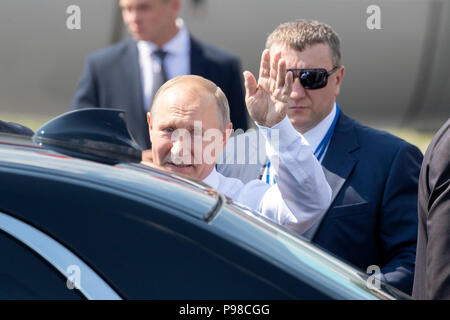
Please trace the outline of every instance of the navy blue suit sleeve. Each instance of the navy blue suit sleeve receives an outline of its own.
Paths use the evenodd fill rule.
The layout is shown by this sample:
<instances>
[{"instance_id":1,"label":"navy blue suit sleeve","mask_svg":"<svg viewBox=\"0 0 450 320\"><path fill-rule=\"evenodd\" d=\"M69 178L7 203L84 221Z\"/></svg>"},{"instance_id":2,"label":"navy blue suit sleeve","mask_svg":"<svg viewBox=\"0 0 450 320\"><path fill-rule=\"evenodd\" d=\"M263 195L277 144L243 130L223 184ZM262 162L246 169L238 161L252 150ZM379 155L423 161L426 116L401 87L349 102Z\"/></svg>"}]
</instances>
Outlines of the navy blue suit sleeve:
<instances>
[{"instance_id":1,"label":"navy blue suit sleeve","mask_svg":"<svg viewBox=\"0 0 450 320\"><path fill-rule=\"evenodd\" d=\"M74 110L83 108L96 107L100 107L100 103L99 103L97 86L98 86L93 62L89 56L86 60L83 72L72 101L70 110Z\"/></svg>"},{"instance_id":2,"label":"navy blue suit sleeve","mask_svg":"<svg viewBox=\"0 0 450 320\"><path fill-rule=\"evenodd\" d=\"M382 201L382 212L380 224L380 231L381 245L383 249L383 259L384 265L381 270L387 282L398 288L406 293L411 294L413 285L415 262L417 235L418 212L417 208L418 186L418 182L421 164L423 157L421 152L416 147L404 142L394 157L386 183Z\"/></svg>"},{"instance_id":3,"label":"navy blue suit sleeve","mask_svg":"<svg viewBox=\"0 0 450 320\"><path fill-rule=\"evenodd\" d=\"M245 131L248 129L248 114L245 102L244 88L243 81L240 64L239 60L234 60L230 67L231 67L229 91L227 95L229 100L230 114L231 121L234 129L241 129Z\"/></svg>"}]
</instances>

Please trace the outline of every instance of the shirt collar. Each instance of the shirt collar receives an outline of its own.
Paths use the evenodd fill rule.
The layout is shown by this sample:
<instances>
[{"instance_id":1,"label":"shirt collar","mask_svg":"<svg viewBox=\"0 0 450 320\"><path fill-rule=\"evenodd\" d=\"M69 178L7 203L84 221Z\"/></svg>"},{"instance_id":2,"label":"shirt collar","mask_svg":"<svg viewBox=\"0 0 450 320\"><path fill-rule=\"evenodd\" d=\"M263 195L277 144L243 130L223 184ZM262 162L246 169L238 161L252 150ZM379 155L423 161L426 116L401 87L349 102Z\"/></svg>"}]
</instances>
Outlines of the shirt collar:
<instances>
[{"instance_id":1,"label":"shirt collar","mask_svg":"<svg viewBox=\"0 0 450 320\"><path fill-rule=\"evenodd\" d=\"M162 46L162 49L167 52L171 55L178 55L183 54L190 51L190 43L189 34L187 29L182 19L178 18L176 22L179 29L178 33L168 42ZM137 44L140 53L147 55L156 51L159 47L155 44L148 41L140 40Z\"/></svg>"},{"instance_id":2,"label":"shirt collar","mask_svg":"<svg viewBox=\"0 0 450 320\"><path fill-rule=\"evenodd\" d=\"M314 127L303 134L303 135L308 142L314 151L315 150L316 150L318 146L326 134L332 123L336 113L336 103L335 101L333 108L329 114L320 122Z\"/></svg>"},{"instance_id":3,"label":"shirt collar","mask_svg":"<svg viewBox=\"0 0 450 320\"><path fill-rule=\"evenodd\" d=\"M204 183L217 190L218 188L220 179L219 174L214 167L211 173L204 179L203 180Z\"/></svg>"}]
</instances>

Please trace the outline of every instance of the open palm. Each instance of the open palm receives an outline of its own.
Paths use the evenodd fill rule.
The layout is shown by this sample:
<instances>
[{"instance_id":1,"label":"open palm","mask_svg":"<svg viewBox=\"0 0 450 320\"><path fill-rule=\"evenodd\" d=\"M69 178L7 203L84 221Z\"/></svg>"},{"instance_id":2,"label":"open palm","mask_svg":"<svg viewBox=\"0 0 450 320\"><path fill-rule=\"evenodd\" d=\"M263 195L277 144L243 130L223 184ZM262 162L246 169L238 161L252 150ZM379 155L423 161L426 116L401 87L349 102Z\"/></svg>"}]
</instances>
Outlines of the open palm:
<instances>
[{"instance_id":1,"label":"open palm","mask_svg":"<svg viewBox=\"0 0 450 320\"><path fill-rule=\"evenodd\" d=\"M276 53L271 60L270 51L266 49L263 53L261 59L261 63L258 83L252 73L248 71L244 72L246 92L246 103L249 114L259 125L269 127L274 126L285 118L288 108L292 103L290 96L292 89L293 77L291 73L286 74L286 62L281 58L281 53Z\"/></svg>"}]
</instances>

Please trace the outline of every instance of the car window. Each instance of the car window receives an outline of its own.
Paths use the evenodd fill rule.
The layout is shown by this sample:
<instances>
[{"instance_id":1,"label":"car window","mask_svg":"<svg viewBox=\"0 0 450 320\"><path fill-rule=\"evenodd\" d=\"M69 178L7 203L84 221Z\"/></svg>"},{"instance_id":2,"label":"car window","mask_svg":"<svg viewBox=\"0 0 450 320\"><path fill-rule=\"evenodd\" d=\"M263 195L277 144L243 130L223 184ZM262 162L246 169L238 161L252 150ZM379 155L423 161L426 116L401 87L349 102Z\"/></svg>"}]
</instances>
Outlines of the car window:
<instances>
[{"instance_id":1,"label":"car window","mask_svg":"<svg viewBox=\"0 0 450 320\"><path fill-rule=\"evenodd\" d=\"M11 299L15 300L20 299L56 299L79 300L85 298L75 289L69 289L65 278L56 270L28 248L13 238L1 231L0 232L0 252L7 263L0 263L0 299Z\"/></svg>"}]
</instances>

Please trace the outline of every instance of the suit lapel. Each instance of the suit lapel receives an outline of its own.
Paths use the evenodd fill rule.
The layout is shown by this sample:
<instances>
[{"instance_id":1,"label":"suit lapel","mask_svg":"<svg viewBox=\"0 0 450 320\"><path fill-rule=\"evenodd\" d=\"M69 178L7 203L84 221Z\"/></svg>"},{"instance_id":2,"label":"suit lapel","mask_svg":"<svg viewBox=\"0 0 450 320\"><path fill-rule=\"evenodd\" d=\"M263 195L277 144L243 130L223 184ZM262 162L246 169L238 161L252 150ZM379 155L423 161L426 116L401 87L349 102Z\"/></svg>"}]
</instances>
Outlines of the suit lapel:
<instances>
[{"instance_id":1,"label":"suit lapel","mask_svg":"<svg viewBox=\"0 0 450 320\"><path fill-rule=\"evenodd\" d=\"M326 179L332 190L332 195L330 207L327 212L332 208L334 200L349 176L357 161L352 152L358 149L359 146L352 121L345 115L341 112L340 116L337 123L331 140L324 158L322 162L322 166ZM317 223L302 236L308 239L313 239L317 231L326 215L326 213L318 223Z\"/></svg>"},{"instance_id":2,"label":"suit lapel","mask_svg":"<svg viewBox=\"0 0 450 320\"><path fill-rule=\"evenodd\" d=\"M352 121L344 114L342 112L337 124L322 164L325 176L332 190L332 204L350 174L357 160L352 152L358 149L359 146Z\"/></svg>"},{"instance_id":3,"label":"suit lapel","mask_svg":"<svg viewBox=\"0 0 450 320\"><path fill-rule=\"evenodd\" d=\"M128 87L132 91L133 105L139 106L143 111L143 105L141 73L139 62L139 56L137 47L135 41L130 41L125 52L125 59L122 59L124 76L125 76L123 80L124 87Z\"/></svg>"},{"instance_id":4,"label":"suit lapel","mask_svg":"<svg viewBox=\"0 0 450 320\"><path fill-rule=\"evenodd\" d=\"M140 65L139 64L139 54L135 41L130 41L125 52L125 57L122 61L123 65L122 65L124 77L122 80L122 90L130 90L130 95L129 97L130 105L127 111L128 115L129 123L131 123L130 130L138 143L143 146L150 147L150 143L148 135L148 128L146 118L146 114L144 110L143 94Z\"/></svg>"},{"instance_id":5,"label":"suit lapel","mask_svg":"<svg viewBox=\"0 0 450 320\"><path fill-rule=\"evenodd\" d=\"M199 42L192 37L190 37L190 46L191 44L190 53L190 60L191 74L205 77L206 75L206 66L204 62L204 55L203 50Z\"/></svg>"}]
</instances>

